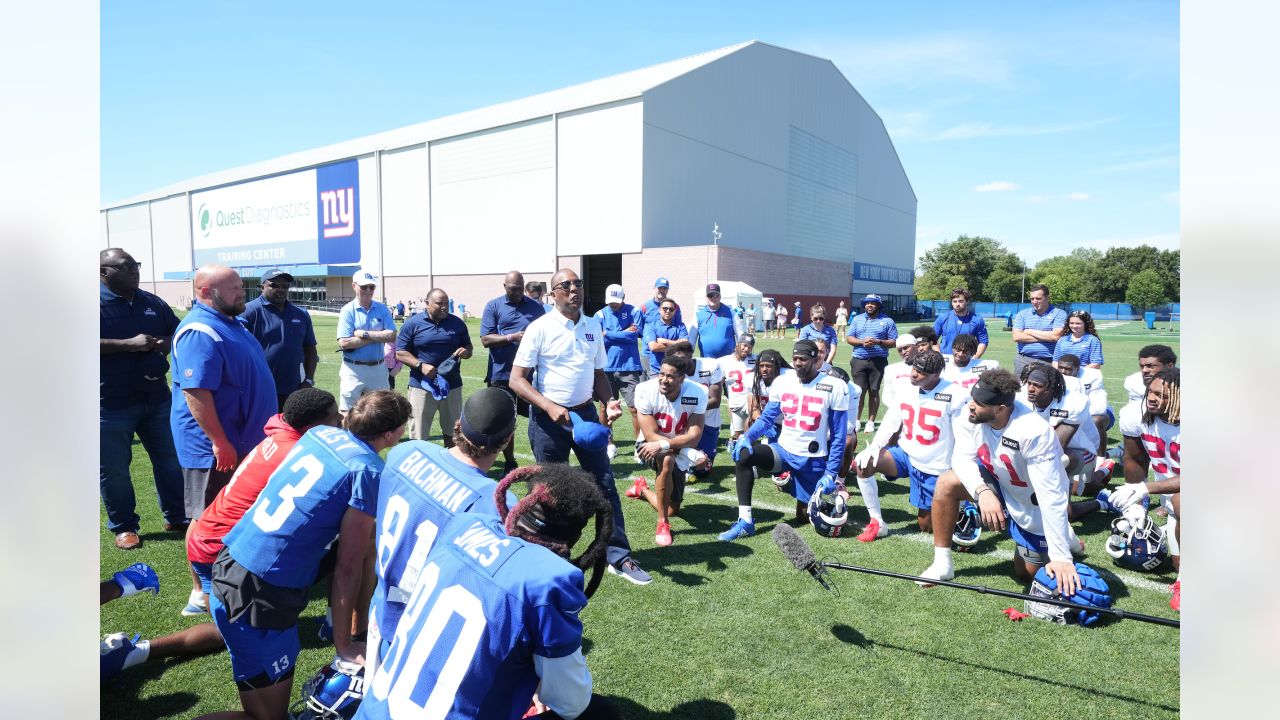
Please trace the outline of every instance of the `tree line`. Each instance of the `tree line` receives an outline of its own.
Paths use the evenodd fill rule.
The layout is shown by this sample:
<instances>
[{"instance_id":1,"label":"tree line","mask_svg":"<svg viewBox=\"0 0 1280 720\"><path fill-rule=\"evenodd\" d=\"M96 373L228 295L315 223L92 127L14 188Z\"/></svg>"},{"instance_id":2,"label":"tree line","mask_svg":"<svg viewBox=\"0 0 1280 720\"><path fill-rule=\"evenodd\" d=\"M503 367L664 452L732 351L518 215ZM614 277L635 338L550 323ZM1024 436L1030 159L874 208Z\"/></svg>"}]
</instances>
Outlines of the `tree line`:
<instances>
[{"instance_id":1,"label":"tree line","mask_svg":"<svg viewBox=\"0 0 1280 720\"><path fill-rule=\"evenodd\" d=\"M1152 307L1180 300L1180 250L1160 250L1152 246L1114 247L1104 250L1077 248L1068 255L1049 257L1027 268L1021 258L998 241L987 237L962 235L953 241L945 241L924 254L920 261L914 287L918 299L948 299L953 288L966 287L972 292L974 301L999 302L1018 302L1022 296L1024 266L1026 287L1041 283L1049 286L1054 303L1093 302L1127 303L1139 307Z\"/></svg>"}]
</instances>

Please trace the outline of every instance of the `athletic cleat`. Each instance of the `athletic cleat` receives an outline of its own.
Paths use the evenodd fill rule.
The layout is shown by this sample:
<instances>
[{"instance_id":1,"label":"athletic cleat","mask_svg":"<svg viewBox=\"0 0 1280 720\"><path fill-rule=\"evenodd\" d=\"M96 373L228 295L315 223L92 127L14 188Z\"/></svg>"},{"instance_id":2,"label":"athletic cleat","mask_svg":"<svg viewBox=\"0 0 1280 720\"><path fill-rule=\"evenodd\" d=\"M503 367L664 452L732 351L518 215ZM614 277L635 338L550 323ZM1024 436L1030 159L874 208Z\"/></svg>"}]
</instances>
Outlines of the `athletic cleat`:
<instances>
[{"instance_id":1,"label":"athletic cleat","mask_svg":"<svg viewBox=\"0 0 1280 720\"><path fill-rule=\"evenodd\" d=\"M1175 611L1180 612L1180 597L1181 593L1180 578L1170 585L1172 593L1169 603L1170 607Z\"/></svg>"},{"instance_id":2,"label":"athletic cleat","mask_svg":"<svg viewBox=\"0 0 1280 720\"><path fill-rule=\"evenodd\" d=\"M607 566L607 570L612 574L619 576L628 581L638 585L646 585L652 583L652 577L642 569L634 558L628 556L616 564L611 564Z\"/></svg>"},{"instance_id":3,"label":"athletic cleat","mask_svg":"<svg viewBox=\"0 0 1280 720\"><path fill-rule=\"evenodd\" d=\"M1071 553L1076 557L1082 557L1086 554L1085 549L1085 541L1077 536L1076 537L1073 531L1068 539Z\"/></svg>"},{"instance_id":4,"label":"athletic cleat","mask_svg":"<svg viewBox=\"0 0 1280 720\"><path fill-rule=\"evenodd\" d=\"M867 420L864 426L864 432L869 433L874 433L876 428L875 422L872 420Z\"/></svg>"},{"instance_id":5,"label":"athletic cleat","mask_svg":"<svg viewBox=\"0 0 1280 720\"><path fill-rule=\"evenodd\" d=\"M606 453L609 459L611 460L615 459L617 452L617 447L614 443L610 442L606 448Z\"/></svg>"},{"instance_id":6,"label":"athletic cleat","mask_svg":"<svg viewBox=\"0 0 1280 720\"><path fill-rule=\"evenodd\" d=\"M936 561L920 574L921 577L933 580L940 580L947 581L954 578L954 568L949 565L943 567ZM934 587L933 583L916 581L922 587Z\"/></svg>"},{"instance_id":7,"label":"athletic cleat","mask_svg":"<svg viewBox=\"0 0 1280 720\"><path fill-rule=\"evenodd\" d=\"M631 486L624 493L626 497L636 499L643 499L643 490L648 490L649 488L646 478L641 477L634 477Z\"/></svg>"},{"instance_id":8,"label":"athletic cleat","mask_svg":"<svg viewBox=\"0 0 1280 720\"><path fill-rule=\"evenodd\" d=\"M953 543L965 549L975 546L980 539L982 531L980 514L975 504L970 501L962 501L960 508L960 515L953 532Z\"/></svg>"},{"instance_id":9,"label":"athletic cleat","mask_svg":"<svg viewBox=\"0 0 1280 720\"><path fill-rule=\"evenodd\" d=\"M122 588L122 597L126 597L136 593L149 592L153 595L158 595L160 584L155 570L145 563L137 563L113 574L113 580Z\"/></svg>"},{"instance_id":10,"label":"athletic cleat","mask_svg":"<svg viewBox=\"0 0 1280 720\"><path fill-rule=\"evenodd\" d=\"M1099 505L1100 510L1112 514L1119 514L1122 512L1110 502L1111 491L1105 488L1100 490L1095 498Z\"/></svg>"},{"instance_id":11,"label":"athletic cleat","mask_svg":"<svg viewBox=\"0 0 1280 720\"><path fill-rule=\"evenodd\" d=\"M325 643L333 643L334 639L334 628L331 619L326 615L320 622L317 632L318 639Z\"/></svg>"},{"instance_id":12,"label":"athletic cleat","mask_svg":"<svg viewBox=\"0 0 1280 720\"><path fill-rule=\"evenodd\" d=\"M659 520L657 524L655 534L655 543L660 546L669 546L673 544L672 530L669 522Z\"/></svg>"},{"instance_id":13,"label":"athletic cleat","mask_svg":"<svg viewBox=\"0 0 1280 720\"><path fill-rule=\"evenodd\" d=\"M749 521L738 518L728 530L720 534L718 538L723 541L732 541L751 536L755 534L755 526L753 521Z\"/></svg>"},{"instance_id":14,"label":"athletic cleat","mask_svg":"<svg viewBox=\"0 0 1280 720\"><path fill-rule=\"evenodd\" d=\"M787 487L790 482L790 471L785 471L782 473L773 477L772 481L779 492L786 492Z\"/></svg>"},{"instance_id":15,"label":"athletic cleat","mask_svg":"<svg viewBox=\"0 0 1280 720\"><path fill-rule=\"evenodd\" d=\"M207 602L202 591L198 590L192 590L187 604L180 613L185 617L194 617L208 613Z\"/></svg>"},{"instance_id":16,"label":"athletic cleat","mask_svg":"<svg viewBox=\"0 0 1280 720\"><path fill-rule=\"evenodd\" d=\"M879 519L871 518L864 529L856 538L860 541L866 543L872 542L877 539L885 537L889 534L888 528Z\"/></svg>"},{"instance_id":17,"label":"athletic cleat","mask_svg":"<svg viewBox=\"0 0 1280 720\"><path fill-rule=\"evenodd\" d=\"M1095 470L1095 481L1097 472L1106 472L1101 481L1104 485L1110 480L1114 473L1114 469L1117 463L1114 459L1108 458L1098 460Z\"/></svg>"},{"instance_id":18,"label":"athletic cleat","mask_svg":"<svg viewBox=\"0 0 1280 720\"><path fill-rule=\"evenodd\" d=\"M135 644L139 641L140 634L136 634L130 639L125 633L121 632L105 636L100 645L100 679L105 680L116 677L123 671L125 663L129 656L135 649Z\"/></svg>"}]
</instances>

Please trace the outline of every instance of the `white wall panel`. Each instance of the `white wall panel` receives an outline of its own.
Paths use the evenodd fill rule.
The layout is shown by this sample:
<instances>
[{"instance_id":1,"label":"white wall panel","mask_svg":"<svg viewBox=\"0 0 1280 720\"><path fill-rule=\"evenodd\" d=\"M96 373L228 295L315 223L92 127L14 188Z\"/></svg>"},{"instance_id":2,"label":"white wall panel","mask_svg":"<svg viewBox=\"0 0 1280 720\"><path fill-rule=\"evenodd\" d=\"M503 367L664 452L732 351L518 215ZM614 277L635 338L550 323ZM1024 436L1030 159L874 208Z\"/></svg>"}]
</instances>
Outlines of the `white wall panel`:
<instances>
[{"instance_id":1,"label":"white wall panel","mask_svg":"<svg viewBox=\"0 0 1280 720\"><path fill-rule=\"evenodd\" d=\"M111 247L109 238L106 212L100 212L100 223L100 249L105 249Z\"/></svg>"},{"instance_id":2,"label":"white wall panel","mask_svg":"<svg viewBox=\"0 0 1280 720\"><path fill-rule=\"evenodd\" d=\"M110 246L120 248L126 251L138 262L142 263L141 282L153 282L154 263L152 252L150 223L148 215L148 205L143 203L109 211Z\"/></svg>"},{"instance_id":3,"label":"white wall panel","mask_svg":"<svg viewBox=\"0 0 1280 720\"><path fill-rule=\"evenodd\" d=\"M153 239L155 277L157 281L165 280L165 272L184 272L192 270L191 262L190 221L188 211L188 202L186 196L177 196L167 199L156 201L151 204L151 224Z\"/></svg>"},{"instance_id":4,"label":"white wall panel","mask_svg":"<svg viewBox=\"0 0 1280 720\"><path fill-rule=\"evenodd\" d=\"M431 271L429 224L428 149L423 147L384 153L382 157L382 181L383 265L385 274L392 276L406 276L429 275Z\"/></svg>"},{"instance_id":5,"label":"white wall panel","mask_svg":"<svg viewBox=\"0 0 1280 720\"><path fill-rule=\"evenodd\" d=\"M633 253L642 250L641 222L643 163L643 104L637 100L624 104L560 115L557 133L558 255L584 255L602 253Z\"/></svg>"},{"instance_id":6,"label":"white wall panel","mask_svg":"<svg viewBox=\"0 0 1280 720\"><path fill-rule=\"evenodd\" d=\"M358 158L358 165L360 189L360 247L361 252L360 267L369 269L376 275L386 274L380 270L381 252L379 233L379 220L378 205L381 189L378 182L376 160L373 156Z\"/></svg>"},{"instance_id":7,"label":"white wall panel","mask_svg":"<svg viewBox=\"0 0 1280 720\"><path fill-rule=\"evenodd\" d=\"M431 215L432 268L435 275L457 275L505 272L514 268L527 272L554 272L555 259L555 185L553 124L549 118L431 144Z\"/></svg>"}]
</instances>

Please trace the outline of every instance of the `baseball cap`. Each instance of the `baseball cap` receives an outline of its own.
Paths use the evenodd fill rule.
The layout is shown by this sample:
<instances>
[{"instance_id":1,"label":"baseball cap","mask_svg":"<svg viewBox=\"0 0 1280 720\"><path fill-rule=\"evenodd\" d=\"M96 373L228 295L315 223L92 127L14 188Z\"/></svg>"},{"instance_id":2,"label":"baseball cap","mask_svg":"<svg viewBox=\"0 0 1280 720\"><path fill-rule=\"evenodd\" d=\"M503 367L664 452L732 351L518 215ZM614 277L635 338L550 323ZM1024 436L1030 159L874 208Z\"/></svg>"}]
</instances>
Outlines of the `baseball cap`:
<instances>
[{"instance_id":1,"label":"baseball cap","mask_svg":"<svg viewBox=\"0 0 1280 720\"><path fill-rule=\"evenodd\" d=\"M737 344L742 345L747 345L754 346L756 339L754 335L749 333L747 333L740 336L737 341Z\"/></svg>"},{"instance_id":2,"label":"baseball cap","mask_svg":"<svg viewBox=\"0 0 1280 720\"><path fill-rule=\"evenodd\" d=\"M625 295L623 288L617 284L610 284L606 290L606 304L610 304L616 302L620 303L624 301Z\"/></svg>"},{"instance_id":3,"label":"baseball cap","mask_svg":"<svg viewBox=\"0 0 1280 720\"><path fill-rule=\"evenodd\" d=\"M918 341L916 337L910 333L906 333L898 336L895 347L900 348L916 345Z\"/></svg>"},{"instance_id":4,"label":"baseball cap","mask_svg":"<svg viewBox=\"0 0 1280 720\"><path fill-rule=\"evenodd\" d=\"M573 428L572 436L574 444L585 450L591 451L604 450L609 443L610 430L602 424L587 420L575 411L570 411L570 417Z\"/></svg>"},{"instance_id":5,"label":"baseball cap","mask_svg":"<svg viewBox=\"0 0 1280 720\"><path fill-rule=\"evenodd\" d=\"M294 277L286 271L280 268L271 268L262 273L261 280L263 282L274 280L278 278L285 278L290 282L294 282Z\"/></svg>"},{"instance_id":6,"label":"baseball cap","mask_svg":"<svg viewBox=\"0 0 1280 720\"><path fill-rule=\"evenodd\" d=\"M510 435L515 429L517 415L515 403L507 392L497 387L486 387L478 390L470 395L463 404L460 420L463 435L474 444L484 447L491 446Z\"/></svg>"},{"instance_id":7,"label":"baseball cap","mask_svg":"<svg viewBox=\"0 0 1280 720\"><path fill-rule=\"evenodd\" d=\"M721 290L719 284L715 283L711 283L706 286L706 294L709 295L713 293L720 294Z\"/></svg>"},{"instance_id":8,"label":"baseball cap","mask_svg":"<svg viewBox=\"0 0 1280 720\"><path fill-rule=\"evenodd\" d=\"M883 306L883 302L880 296L877 294L871 293L873 294L868 294L861 299L860 305L864 306L869 303L873 302Z\"/></svg>"},{"instance_id":9,"label":"baseball cap","mask_svg":"<svg viewBox=\"0 0 1280 720\"><path fill-rule=\"evenodd\" d=\"M378 281L377 276L365 269L358 269L353 275L353 283L361 286L370 285L377 285Z\"/></svg>"},{"instance_id":10,"label":"baseball cap","mask_svg":"<svg viewBox=\"0 0 1280 720\"><path fill-rule=\"evenodd\" d=\"M654 283L654 287L656 288L660 287L669 288L670 286L668 279L665 277L658 277Z\"/></svg>"}]
</instances>

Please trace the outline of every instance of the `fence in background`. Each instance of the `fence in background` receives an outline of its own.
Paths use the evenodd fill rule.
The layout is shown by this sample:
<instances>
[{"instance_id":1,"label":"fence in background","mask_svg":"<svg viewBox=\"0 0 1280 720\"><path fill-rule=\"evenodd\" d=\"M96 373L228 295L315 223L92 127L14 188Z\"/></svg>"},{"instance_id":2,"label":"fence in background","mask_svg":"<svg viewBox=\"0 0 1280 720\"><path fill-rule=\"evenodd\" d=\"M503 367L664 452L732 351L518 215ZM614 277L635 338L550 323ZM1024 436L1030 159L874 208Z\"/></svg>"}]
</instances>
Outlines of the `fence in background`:
<instances>
[{"instance_id":1,"label":"fence in background","mask_svg":"<svg viewBox=\"0 0 1280 720\"><path fill-rule=\"evenodd\" d=\"M1067 311L1085 310L1096 320L1142 320L1144 311L1155 311L1157 322L1170 320L1172 315L1180 315L1180 303L1171 303L1152 308L1137 308L1127 303L1071 303ZM979 302L972 304L975 313L985 318L1004 318L1031 307L1030 303L1003 303ZM950 309L950 300L917 300L917 308L922 318L934 318Z\"/></svg>"}]
</instances>

